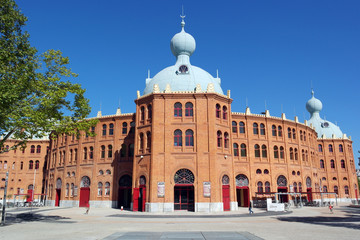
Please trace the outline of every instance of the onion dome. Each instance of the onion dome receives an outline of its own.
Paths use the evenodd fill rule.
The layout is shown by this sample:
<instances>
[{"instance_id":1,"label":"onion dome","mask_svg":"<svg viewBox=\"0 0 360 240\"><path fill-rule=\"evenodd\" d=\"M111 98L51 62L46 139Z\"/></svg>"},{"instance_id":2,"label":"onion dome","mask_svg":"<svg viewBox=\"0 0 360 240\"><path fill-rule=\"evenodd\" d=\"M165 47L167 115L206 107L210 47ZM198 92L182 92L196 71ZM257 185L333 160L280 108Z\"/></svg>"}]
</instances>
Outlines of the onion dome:
<instances>
[{"instance_id":1,"label":"onion dome","mask_svg":"<svg viewBox=\"0 0 360 240\"><path fill-rule=\"evenodd\" d=\"M314 96L314 92L312 89L311 95L312 93L312 97L306 104L306 108L308 112L312 115L315 113L319 113L322 109L323 106L321 101L320 100L315 98Z\"/></svg>"},{"instance_id":2,"label":"onion dome","mask_svg":"<svg viewBox=\"0 0 360 240\"><path fill-rule=\"evenodd\" d=\"M184 55L191 56L195 50L196 46L196 43L194 38L189 34L185 32L184 27L185 26L184 17L182 17L182 20L181 25L182 29L180 33L175 34L173 38L171 39L170 46L172 52L174 56L178 57L180 55Z\"/></svg>"}]
</instances>

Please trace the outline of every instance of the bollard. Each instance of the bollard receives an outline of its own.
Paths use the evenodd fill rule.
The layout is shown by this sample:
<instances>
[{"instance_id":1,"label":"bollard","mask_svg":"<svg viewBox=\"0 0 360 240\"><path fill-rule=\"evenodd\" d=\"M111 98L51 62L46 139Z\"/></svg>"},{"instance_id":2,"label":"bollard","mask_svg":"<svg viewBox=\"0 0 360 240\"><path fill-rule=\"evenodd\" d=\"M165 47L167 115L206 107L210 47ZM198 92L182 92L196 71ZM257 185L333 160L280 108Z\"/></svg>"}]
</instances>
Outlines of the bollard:
<instances>
[{"instance_id":1,"label":"bollard","mask_svg":"<svg viewBox=\"0 0 360 240\"><path fill-rule=\"evenodd\" d=\"M123 211L123 206L121 206L121 211Z\"/></svg>"}]
</instances>

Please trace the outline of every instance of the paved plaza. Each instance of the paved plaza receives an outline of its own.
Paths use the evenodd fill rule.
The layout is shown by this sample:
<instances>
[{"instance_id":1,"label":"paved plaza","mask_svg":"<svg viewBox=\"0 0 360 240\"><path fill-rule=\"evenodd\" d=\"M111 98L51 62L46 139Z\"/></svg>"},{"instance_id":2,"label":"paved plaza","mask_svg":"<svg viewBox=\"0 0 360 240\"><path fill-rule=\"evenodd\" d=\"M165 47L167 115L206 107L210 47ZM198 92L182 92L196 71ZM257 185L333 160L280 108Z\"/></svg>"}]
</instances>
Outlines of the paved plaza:
<instances>
[{"instance_id":1,"label":"paved plaza","mask_svg":"<svg viewBox=\"0 0 360 240\"><path fill-rule=\"evenodd\" d=\"M333 215L327 208L306 207L291 209L291 212L273 214L259 209L254 209L255 214L249 215L247 209L243 208L236 212L230 212L211 214L183 212L179 212L162 214L122 211L118 209L90 209L89 215L85 215L85 208L53 208L45 207L32 209L28 208L8 209L6 225L0 227L0 239L102 239L106 240L123 239L194 239L198 240L203 239L223 239L227 240L248 239L252 240L265 239L327 239L358 239L360 235L360 208L354 208L344 205L335 207Z\"/></svg>"}]
</instances>

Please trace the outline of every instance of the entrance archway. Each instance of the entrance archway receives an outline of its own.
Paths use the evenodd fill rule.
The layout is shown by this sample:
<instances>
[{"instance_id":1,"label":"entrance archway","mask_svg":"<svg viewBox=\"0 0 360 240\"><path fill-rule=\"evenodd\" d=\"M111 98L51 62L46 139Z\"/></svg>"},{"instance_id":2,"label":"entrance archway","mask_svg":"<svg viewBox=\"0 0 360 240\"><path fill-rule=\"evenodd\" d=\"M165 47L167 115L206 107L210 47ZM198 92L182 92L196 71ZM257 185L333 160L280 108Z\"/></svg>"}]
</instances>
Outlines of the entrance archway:
<instances>
[{"instance_id":1,"label":"entrance archway","mask_svg":"<svg viewBox=\"0 0 360 240\"><path fill-rule=\"evenodd\" d=\"M32 184L28 186L27 194L27 198L26 201L28 202L32 202L33 200L33 186Z\"/></svg>"},{"instance_id":2,"label":"entrance archway","mask_svg":"<svg viewBox=\"0 0 360 240\"><path fill-rule=\"evenodd\" d=\"M238 207L249 207L250 198L249 191L249 181L246 175L240 174L236 176L236 191L237 197Z\"/></svg>"},{"instance_id":3,"label":"entrance archway","mask_svg":"<svg viewBox=\"0 0 360 240\"><path fill-rule=\"evenodd\" d=\"M174 210L181 210L194 211L194 185L193 187L194 180L194 176L192 172L190 170L186 169L180 169L175 173L174 178L174 184L175 182L174 191Z\"/></svg>"},{"instance_id":4,"label":"entrance archway","mask_svg":"<svg viewBox=\"0 0 360 240\"><path fill-rule=\"evenodd\" d=\"M118 201L118 208L124 207L122 208L126 209L130 209L131 205L132 178L128 175L124 175L120 178L119 182Z\"/></svg>"},{"instance_id":5,"label":"entrance archway","mask_svg":"<svg viewBox=\"0 0 360 240\"><path fill-rule=\"evenodd\" d=\"M139 188L134 188L133 197L133 211L145 211L146 193L146 180L145 176L141 175L139 179Z\"/></svg>"},{"instance_id":6,"label":"entrance archway","mask_svg":"<svg viewBox=\"0 0 360 240\"><path fill-rule=\"evenodd\" d=\"M312 178L308 177L306 178L307 192L307 198L308 202L312 202L313 200L312 192L311 179Z\"/></svg>"},{"instance_id":7,"label":"entrance archway","mask_svg":"<svg viewBox=\"0 0 360 240\"><path fill-rule=\"evenodd\" d=\"M55 202L55 206L60 206L61 191L62 181L59 177L56 182L56 193Z\"/></svg>"},{"instance_id":8,"label":"entrance archway","mask_svg":"<svg viewBox=\"0 0 360 240\"><path fill-rule=\"evenodd\" d=\"M278 190L279 193L287 193L288 191L287 184L287 180L285 176L281 175L280 175L277 180ZM279 202L282 203L288 202L288 195L279 195Z\"/></svg>"},{"instance_id":9,"label":"entrance archway","mask_svg":"<svg viewBox=\"0 0 360 240\"><path fill-rule=\"evenodd\" d=\"M230 192L229 177L226 175L225 174L222 178L222 187L223 203L223 207L224 211L230 211Z\"/></svg>"},{"instance_id":10,"label":"entrance archway","mask_svg":"<svg viewBox=\"0 0 360 240\"><path fill-rule=\"evenodd\" d=\"M86 207L89 202L90 194L90 178L88 176L84 176L83 178L82 176L80 187L80 192L79 207Z\"/></svg>"}]
</instances>

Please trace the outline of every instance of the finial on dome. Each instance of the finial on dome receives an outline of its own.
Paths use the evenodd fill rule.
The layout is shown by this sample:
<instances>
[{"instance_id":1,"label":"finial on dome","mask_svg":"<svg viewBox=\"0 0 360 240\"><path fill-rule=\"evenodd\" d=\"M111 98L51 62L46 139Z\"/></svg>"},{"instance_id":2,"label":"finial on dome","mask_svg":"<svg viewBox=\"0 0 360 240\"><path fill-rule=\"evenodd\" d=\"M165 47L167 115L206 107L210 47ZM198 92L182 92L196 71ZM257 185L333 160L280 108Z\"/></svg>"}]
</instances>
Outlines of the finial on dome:
<instances>
[{"instance_id":1,"label":"finial on dome","mask_svg":"<svg viewBox=\"0 0 360 240\"><path fill-rule=\"evenodd\" d=\"M180 16L182 19L181 23L182 29L183 31L184 29L185 23L184 19L186 16L184 14L184 9L182 5L182 14Z\"/></svg>"},{"instance_id":2,"label":"finial on dome","mask_svg":"<svg viewBox=\"0 0 360 240\"><path fill-rule=\"evenodd\" d=\"M311 93L312 97L314 97L314 90L312 88Z\"/></svg>"}]
</instances>

